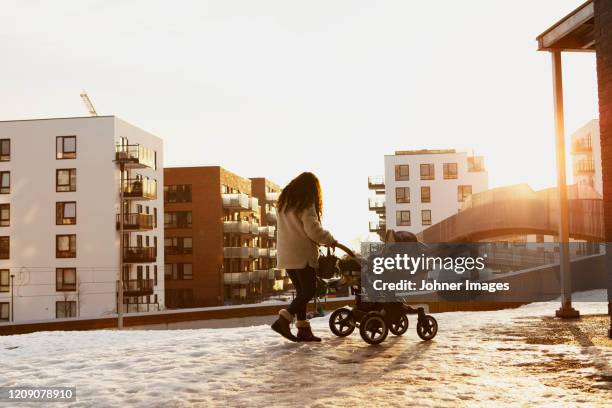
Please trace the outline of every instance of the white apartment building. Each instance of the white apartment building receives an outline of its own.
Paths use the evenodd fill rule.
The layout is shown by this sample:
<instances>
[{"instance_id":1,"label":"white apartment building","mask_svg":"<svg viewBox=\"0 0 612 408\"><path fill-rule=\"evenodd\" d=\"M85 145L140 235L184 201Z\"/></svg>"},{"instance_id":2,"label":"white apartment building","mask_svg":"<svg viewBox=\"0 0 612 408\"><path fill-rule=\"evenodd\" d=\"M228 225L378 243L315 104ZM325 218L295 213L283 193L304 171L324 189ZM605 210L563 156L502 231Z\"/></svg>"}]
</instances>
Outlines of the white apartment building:
<instances>
[{"instance_id":1,"label":"white apartment building","mask_svg":"<svg viewBox=\"0 0 612 408\"><path fill-rule=\"evenodd\" d=\"M376 191L376 196L369 199L369 208L378 214L379 221L370 223L370 231L383 235L386 229L390 229L418 233L429 226L439 222L456 213L470 195L488 189L488 174L485 170L483 156L469 156L464 152L457 152L453 149L447 150L426 150L398 151L393 155L385 155L385 177L371 177L368 184L370 189Z\"/></svg>"},{"instance_id":2,"label":"white apartment building","mask_svg":"<svg viewBox=\"0 0 612 408\"><path fill-rule=\"evenodd\" d=\"M161 139L113 116L1 121L0 127L0 324L82 317L97 317L116 314L118 301L120 260L120 190L124 196L124 207L123 308L125 312L156 310L164 306L164 260L163 241L163 195L157 193L157 186L163 186L163 147ZM120 189L122 165L124 181Z\"/></svg>"},{"instance_id":3,"label":"white apartment building","mask_svg":"<svg viewBox=\"0 0 612 408\"><path fill-rule=\"evenodd\" d=\"M588 186L593 188L599 195L603 195L602 180L601 147L600 140L599 120L595 119L590 121L576 131L571 136L571 150L573 175L575 183L580 186Z\"/></svg>"}]
</instances>

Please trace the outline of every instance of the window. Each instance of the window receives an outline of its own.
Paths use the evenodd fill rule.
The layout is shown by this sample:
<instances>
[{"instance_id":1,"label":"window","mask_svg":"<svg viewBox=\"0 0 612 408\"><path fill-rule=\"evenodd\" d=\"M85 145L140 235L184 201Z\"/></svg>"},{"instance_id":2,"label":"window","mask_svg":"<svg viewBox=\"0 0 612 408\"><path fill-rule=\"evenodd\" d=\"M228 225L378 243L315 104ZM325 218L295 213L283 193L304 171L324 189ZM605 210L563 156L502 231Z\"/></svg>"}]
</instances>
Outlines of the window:
<instances>
[{"instance_id":1,"label":"window","mask_svg":"<svg viewBox=\"0 0 612 408\"><path fill-rule=\"evenodd\" d=\"M56 301L56 318L65 318L76 317L77 315L76 301Z\"/></svg>"},{"instance_id":2,"label":"window","mask_svg":"<svg viewBox=\"0 0 612 408\"><path fill-rule=\"evenodd\" d=\"M396 224L399 226L410 226L411 224L410 215L410 211L396 211Z\"/></svg>"},{"instance_id":3,"label":"window","mask_svg":"<svg viewBox=\"0 0 612 408\"><path fill-rule=\"evenodd\" d=\"M153 271L154 277L154 285L157 286L158 284L158 266L156 265L154 265L154 273Z\"/></svg>"},{"instance_id":4,"label":"window","mask_svg":"<svg viewBox=\"0 0 612 408\"><path fill-rule=\"evenodd\" d=\"M0 173L0 194L9 194L10 192L10 172L8 171L3 171L1 172Z\"/></svg>"},{"instance_id":5,"label":"window","mask_svg":"<svg viewBox=\"0 0 612 408\"><path fill-rule=\"evenodd\" d=\"M165 228L192 228L192 215L191 211L177 211L175 212L165 212L164 223Z\"/></svg>"},{"instance_id":6,"label":"window","mask_svg":"<svg viewBox=\"0 0 612 408\"><path fill-rule=\"evenodd\" d=\"M10 304L7 302L3 302L1 303L0 304L0 321L9 321L10 317Z\"/></svg>"},{"instance_id":7,"label":"window","mask_svg":"<svg viewBox=\"0 0 612 408\"><path fill-rule=\"evenodd\" d=\"M409 187L396 187L396 203L410 203L410 192Z\"/></svg>"},{"instance_id":8,"label":"window","mask_svg":"<svg viewBox=\"0 0 612 408\"><path fill-rule=\"evenodd\" d=\"M460 202L464 202L472 193L472 186L470 185L459 185L458 188L458 201Z\"/></svg>"},{"instance_id":9,"label":"window","mask_svg":"<svg viewBox=\"0 0 612 408\"><path fill-rule=\"evenodd\" d=\"M70 235L56 235L56 258L76 258L76 237L75 233Z\"/></svg>"},{"instance_id":10,"label":"window","mask_svg":"<svg viewBox=\"0 0 612 408\"><path fill-rule=\"evenodd\" d=\"M4 270L0 270L0 292L9 292L10 290L10 270L6 269L2 269Z\"/></svg>"},{"instance_id":11,"label":"window","mask_svg":"<svg viewBox=\"0 0 612 408\"><path fill-rule=\"evenodd\" d=\"M422 186L421 189L421 203L430 203L431 201L431 190L429 186Z\"/></svg>"},{"instance_id":12,"label":"window","mask_svg":"<svg viewBox=\"0 0 612 408\"><path fill-rule=\"evenodd\" d=\"M154 208L153 211L153 227L156 228L157 228L158 218L158 213L157 208Z\"/></svg>"},{"instance_id":13,"label":"window","mask_svg":"<svg viewBox=\"0 0 612 408\"><path fill-rule=\"evenodd\" d=\"M192 254L192 237L165 237L164 241L164 245L166 254L170 255L183 254Z\"/></svg>"},{"instance_id":14,"label":"window","mask_svg":"<svg viewBox=\"0 0 612 408\"><path fill-rule=\"evenodd\" d=\"M76 268L56 268L56 291L76 291Z\"/></svg>"},{"instance_id":15,"label":"window","mask_svg":"<svg viewBox=\"0 0 612 408\"><path fill-rule=\"evenodd\" d=\"M56 159L76 159L76 136L58 136L56 139Z\"/></svg>"},{"instance_id":16,"label":"window","mask_svg":"<svg viewBox=\"0 0 612 408\"><path fill-rule=\"evenodd\" d=\"M164 186L164 203L187 203L192 201L192 185L171 185L169 186Z\"/></svg>"},{"instance_id":17,"label":"window","mask_svg":"<svg viewBox=\"0 0 612 408\"><path fill-rule=\"evenodd\" d=\"M10 161L10 139L0 139L0 161Z\"/></svg>"},{"instance_id":18,"label":"window","mask_svg":"<svg viewBox=\"0 0 612 408\"><path fill-rule=\"evenodd\" d=\"M56 225L76 225L76 202L56 202Z\"/></svg>"},{"instance_id":19,"label":"window","mask_svg":"<svg viewBox=\"0 0 612 408\"><path fill-rule=\"evenodd\" d=\"M395 168L395 180L398 181L408 181L409 179L409 165L396 165Z\"/></svg>"},{"instance_id":20,"label":"window","mask_svg":"<svg viewBox=\"0 0 612 408\"><path fill-rule=\"evenodd\" d=\"M177 265L175 264L165 264L164 268L164 272L165 278L169 280L172 279L176 279L175 276L176 276L175 271Z\"/></svg>"},{"instance_id":21,"label":"window","mask_svg":"<svg viewBox=\"0 0 612 408\"><path fill-rule=\"evenodd\" d=\"M443 178L446 179L457 179L458 175L458 167L457 163L444 163L443 166Z\"/></svg>"},{"instance_id":22,"label":"window","mask_svg":"<svg viewBox=\"0 0 612 408\"><path fill-rule=\"evenodd\" d=\"M182 264L182 279L185 280L189 280L193 279L192 266L192 264Z\"/></svg>"},{"instance_id":23,"label":"window","mask_svg":"<svg viewBox=\"0 0 612 408\"><path fill-rule=\"evenodd\" d=\"M178 263L176 264L165 264L165 276L167 280L189 280L193 279L192 263Z\"/></svg>"},{"instance_id":24,"label":"window","mask_svg":"<svg viewBox=\"0 0 612 408\"><path fill-rule=\"evenodd\" d=\"M0 227L6 227L10 226L10 204L0 204Z\"/></svg>"},{"instance_id":25,"label":"window","mask_svg":"<svg viewBox=\"0 0 612 408\"><path fill-rule=\"evenodd\" d=\"M435 176L435 171L434 164L421 164L420 167L420 176L421 180L434 180Z\"/></svg>"},{"instance_id":26,"label":"window","mask_svg":"<svg viewBox=\"0 0 612 408\"><path fill-rule=\"evenodd\" d=\"M1 238L0 236L0 259L9 259L10 257L10 237L6 236L2 236Z\"/></svg>"},{"instance_id":27,"label":"window","mask_svg":"<svg viewBox=\"0 0 612 408\"><path fill-rule=\"evenodd\" d=\"M56 192L72 192L76 191L76 169L56 169Z\"/></svg>"},{"instance_id":28,"label":"window","mask_svg":"<svg viewBox=\"0 0 612 408\"><path fill-rule=\"evenodd\" d=\"M432 220L431 217L431 210L422 210L422 225L431 225Z\"/></svg>"},{"instance_id":29,"label":"window","mask_svg":"<svg viewBox=\"0 0 612 408\"><path fill-rule=\"evenodd\" d=\"M183 253L186 253L191 254L192 252L192 237L183 237L182 240L182 245Z\"/></svg>"}]
</instances>

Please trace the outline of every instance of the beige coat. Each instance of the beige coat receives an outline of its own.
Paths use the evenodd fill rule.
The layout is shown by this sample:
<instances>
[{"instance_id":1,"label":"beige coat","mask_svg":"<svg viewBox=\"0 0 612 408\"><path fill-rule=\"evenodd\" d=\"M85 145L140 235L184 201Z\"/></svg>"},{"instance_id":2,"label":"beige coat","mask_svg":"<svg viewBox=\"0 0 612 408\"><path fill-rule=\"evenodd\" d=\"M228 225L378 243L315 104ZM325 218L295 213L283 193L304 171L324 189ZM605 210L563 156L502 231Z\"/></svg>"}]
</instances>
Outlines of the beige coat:
<instances>
[{"instance_id":1,"label":"beige coat","mask_svg":"<svg viewBox=\"0 0 612 408\"><path fill-rule=\"evenodd\" d=\"M308 265L315 268L318 267L318 245L328 245L334 243L335 240L331 233L323 228L317 216L314 205L310 208L303 210L301 214L297 214L292 210L286 212L278 211L277 230L277 268L284 269L301 269Z\"/></svg>"}]
</instances>

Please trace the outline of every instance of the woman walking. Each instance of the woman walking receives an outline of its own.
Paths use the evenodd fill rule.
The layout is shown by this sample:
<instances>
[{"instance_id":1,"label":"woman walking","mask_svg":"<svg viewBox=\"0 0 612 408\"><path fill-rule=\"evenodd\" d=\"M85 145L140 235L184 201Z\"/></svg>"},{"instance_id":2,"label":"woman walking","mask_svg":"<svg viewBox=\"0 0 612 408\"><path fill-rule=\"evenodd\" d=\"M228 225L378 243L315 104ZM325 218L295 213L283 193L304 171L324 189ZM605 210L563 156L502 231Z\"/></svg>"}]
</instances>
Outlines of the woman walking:
<instances>
[{"instance_id":1,"label":"woman walking","mask_svg":"<svg viewBox=\"0 0 612 408\"><path fill-rule=\"evenodd\" d=\"M272 326L273 330L292 341L321 341L321 339L313 335L309 322L306 318L306 311L309 301L314 297L316 289L316 277L315 270L318 266L318 245L335 246L337 242L332 235L321 226L322 198L319 181L315 175L309 172L304 172L290 182L281 192L278 203L277 240L277 267L286 270L296 290L296 295L288 308L279 311L279 317ZM297 317L296 327L299 329L296 337L291 331L291 322Z\"/></svg>"}]
</instances>

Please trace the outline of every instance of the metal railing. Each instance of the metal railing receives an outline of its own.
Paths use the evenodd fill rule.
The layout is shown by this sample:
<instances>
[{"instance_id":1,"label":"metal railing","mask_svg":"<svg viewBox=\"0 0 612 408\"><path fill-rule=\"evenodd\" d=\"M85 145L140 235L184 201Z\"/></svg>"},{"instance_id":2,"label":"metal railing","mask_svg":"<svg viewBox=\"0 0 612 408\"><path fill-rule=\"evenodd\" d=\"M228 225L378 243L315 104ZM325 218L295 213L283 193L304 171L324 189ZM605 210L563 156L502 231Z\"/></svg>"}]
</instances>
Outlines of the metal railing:
<instances>
[{"instance_id":1,"label":"metal railing","mask_svg":"<svg viewBox=\"0 0 612 408\"><path fill-rule=\"evenodd\" d=\"M153 215L141 213L124 213L123 226L124 230L129 231L137 231L150 230L154 228L154 222ZM120 217L117 213L116 220L116 227L118 231L120 228Z\"/></svg>"},{"instance_id":2,"label":"metal railing","mask_svg":"<svg viewBox=\"0 0 612 408\"><path fill-rule=\"evenodd\" d=\"M223 231L226 233L252 234L256 235L260 233L260 228L259 224L251 222L245 221L223 221Z\"/></svg>"},{"instance_id":3,"label":"metal railing","mask_svg":"<svg viewBox=\"0 0 612 408\"><path fill-rule=\"evenodd\" d=\"M275 235L276 230L275 226L260 226L259 229L259 235L271 237L274 237Z\"/></svg>"},{"instance_id":4,"label":"metal railing","mask_svg":"<svg viewBox=\"0 0 612 408\"><path fill-rule=\"evenodd\" d=\"M594 160L583 159L578 161L573 164L573 170L574 174L594 173L595 171L595 165Z\"/></svg>"},{"instance_id":5,"label":"metal railing","mask_svg":"<svg viewBox=\"0 0 612 408\"><path fill-rule=\"evenodd\" d=\"M157 249L156 247L124 247L124 263L147 263L156 261Z\"/></svg>"},{"instance_id":6,"label":"metal railing","mask_svg":"<svg viewBox=\"0 0 612 408\"><path fill-rule=\"evenodd\" d=\"M123 180L122 187L124 199L140 199L155 200L157 197L157 183L155 179L141 178L134 179Z\"/></svg>"},{"instance_id":7,"label":"metal railing","mask_svg":"<svg viewBox=\"0 0 612 408\"><path fill-rule=\"evenodd\" d=\"M124 296L141 296L152 295L154 291L154 279L130 279L128 280L123 280Z\"/></svg>"},{"instance_id":8,"label":"metal railing","mask_svg":"<svg viewBox=\"0 0 612 408\"><path fill-rule=\"evenodd\" d=\"M246 259L255 258L259 257L259 248L253 247L224 247L224 258L235 258Z\"/></svg>"},{"instance_id":9,"label":"metal railing","mask_svg":"<svg viewBox=\"0 0 612 408\"><path fill-rule=\"evenodd\" d=\"M138 144L128 145L116 144L116 161L124 164L128 167L146 167L155 168L156 166L155 159L156 161L156 155L154 150L146 148Z\"/></svg>"},{"instance_id":10,"label":"metal railing","mask_svg":"<svg viewBox=\"0 0 612 408\"><path fill-rule=\"evenodd\" d=\"M369 209L372 210L378 211L383 210L386 208L386 202L384 198L380 197L370 197L368 201Z\"/></svg>"},{"instance_id":11,"label":"metal railing","mask_svg":"<svg viewBox=\"0 0 612 408\"><path fill-rule=\"evenodd\" d=\"M385 181L383 176L372 176L368 177L368 188L377 190L384 189L385 187Z\"/></svg>"},{"instance_id":12,"label":"metal railing","mask_svg":"<svg viewBox=\"0 0 612 408\"><path fill-rule=\"evenodd\" d=\"M277 202L280 195L280 192L266 192L265 196L267 202Z\"/></svg>"}]
</instances>

